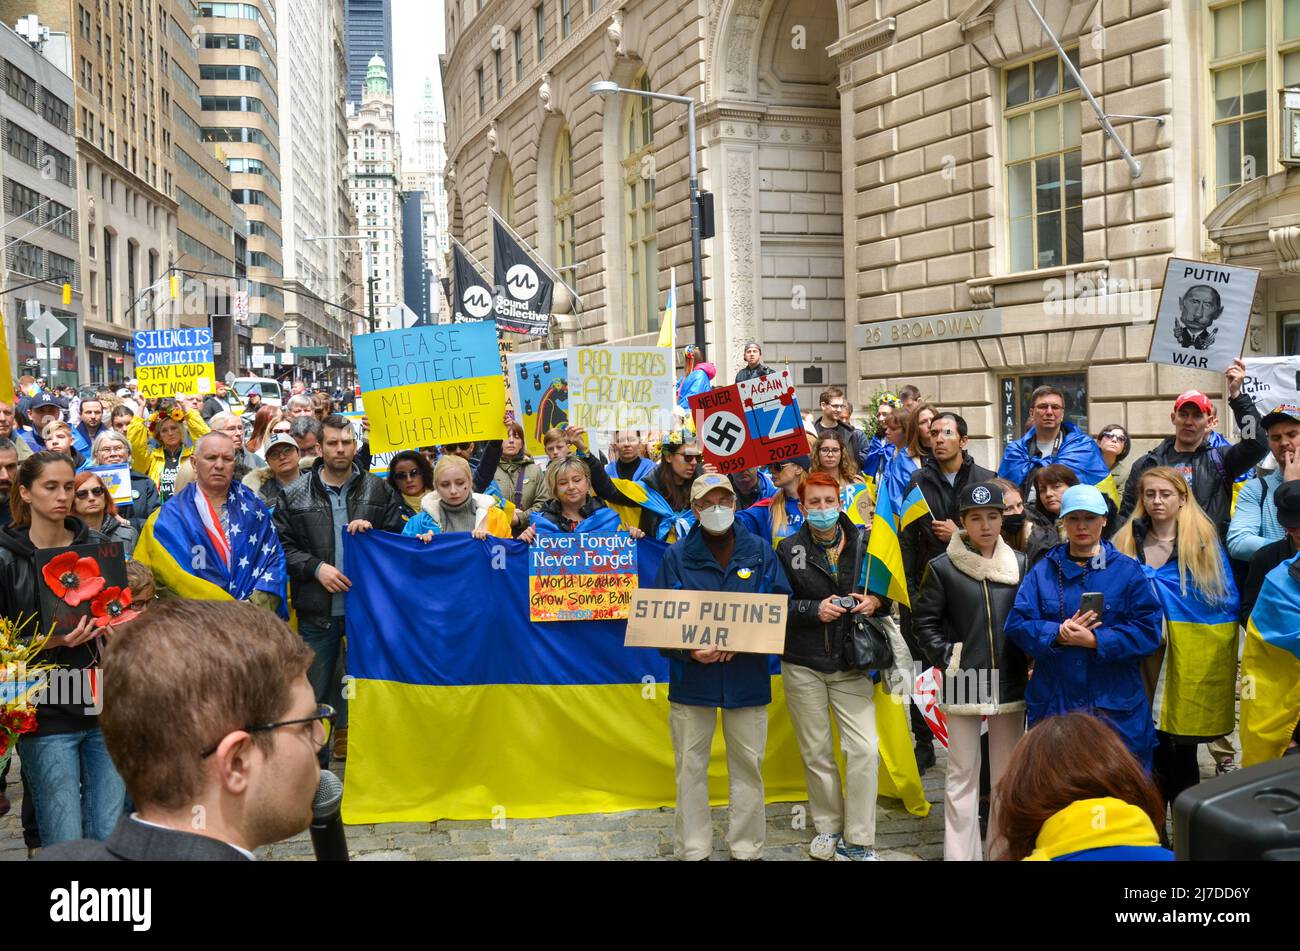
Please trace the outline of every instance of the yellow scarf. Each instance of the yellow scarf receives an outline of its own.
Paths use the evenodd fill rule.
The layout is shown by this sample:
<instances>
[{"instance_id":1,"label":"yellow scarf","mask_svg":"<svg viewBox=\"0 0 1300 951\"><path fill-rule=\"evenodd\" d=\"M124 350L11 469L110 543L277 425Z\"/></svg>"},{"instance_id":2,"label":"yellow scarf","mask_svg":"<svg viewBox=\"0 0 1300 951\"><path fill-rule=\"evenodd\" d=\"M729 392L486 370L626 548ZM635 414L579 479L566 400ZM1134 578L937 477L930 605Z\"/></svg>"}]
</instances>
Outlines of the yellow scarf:
<instances>
[{"instance_id":1,"label":"yellow scarf","mask_svg":"<svg viewBox=\"0 0 1300 951\"><path fill-rule=\"evenodd\" d=\"M1148 815L1138 807L1112 797L1077 800L1045 821L1036 839L1036 848L1025 861L1047 861L1080 851L1115 846L1159 846L1159 837Z\"/></svg>"}]
</instances>

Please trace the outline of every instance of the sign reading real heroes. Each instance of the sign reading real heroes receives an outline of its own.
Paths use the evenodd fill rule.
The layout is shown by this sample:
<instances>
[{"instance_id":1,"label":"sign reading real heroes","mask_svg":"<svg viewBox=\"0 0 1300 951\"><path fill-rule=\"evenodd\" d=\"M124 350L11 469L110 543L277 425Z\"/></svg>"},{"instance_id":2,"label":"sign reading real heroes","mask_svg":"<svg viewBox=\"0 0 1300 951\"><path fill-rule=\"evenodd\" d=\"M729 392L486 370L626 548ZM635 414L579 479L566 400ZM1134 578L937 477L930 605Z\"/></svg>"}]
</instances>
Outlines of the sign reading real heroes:
<instances>
[{"instance_id":1,"label":"sign reading real heroes","mask_svg":"<svg viewBox=\"0 0 1300 951\"><path fill-rule=\"evenodd\" d=\"M625 638L625 646L694 650L712 649L747 653L780 654L784 650L788 597L774 594L752 594L639 588L633 596Z\"/></svg>"},{"instance_id":2,"label":"sign reading real heroes","mask_svg":"<svg viewBox=\"0 0 1300 951\"><path fill-rule=\"evenodd\" d=\"M632 596L638 585L636 540L626 534L562 534L540 534L530 548L530 619L534 622L627 619Z\"/></svg>"},{"instance_id":3,"label":"sign reading real heroes","mask_svg":"<svg viewBox=\"0 0 1300 951\"><path fill-rule=\"evenodd\" d=\"M386 452L431 445L504 438L505 388L500 371L500 357L495 322L483 321L459 324L424 326L353 336L353 349L359 382L370 419L371 451Z\"/></svg>"},{"instance_id":4,"label":"sign reading real heroes","mask_svg":"<svg viewBox=\"0 0 1300 951\"><path fill-rule=\"evenodd\" d=\"M570 347L568 364L570 405L569 424L595 432L612 432L620 430L672 429L675 382L669 349L653 347Z\"/></svg>"},{"instance_id":5,"label":"sign reading real heroes","mask_svg":"<svg viewBox=\"0 0 1300 951\"><path fill-rule=\"evenodd\" d=\"M724 475L810 454L809 445L789 372L784 370L769 375L714 389L691 397L689 401L706 462L712 463Z\"/></svg>"},{"instance_id":6,"label":"sign reading real heroes","mask_svg":"<svg viewBox=\"0 0 1300 951\"><path fill-rule=\"evenodd\" d=\"M134 332L133 337L136 372L139 394L144 398L172 397L178 394L206 394L215 390L214 348L211 329L206 327Z\"/></svg>"}]
</instances>

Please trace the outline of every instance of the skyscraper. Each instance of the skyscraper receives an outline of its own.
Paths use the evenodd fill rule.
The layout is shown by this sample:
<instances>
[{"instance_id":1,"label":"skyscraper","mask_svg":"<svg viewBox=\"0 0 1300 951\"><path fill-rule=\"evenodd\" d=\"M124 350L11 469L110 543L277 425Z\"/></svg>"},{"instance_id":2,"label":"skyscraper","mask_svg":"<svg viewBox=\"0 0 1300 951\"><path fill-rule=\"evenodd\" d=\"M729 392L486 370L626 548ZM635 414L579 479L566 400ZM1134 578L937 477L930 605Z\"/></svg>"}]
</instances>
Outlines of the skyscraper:
<instances>
[{"instance_id":1,"label":"skyscraper","mask_svg":"<svg viewBox=\"0 0 1300 951\"><path fill-rule=\"evenodd\" d=\"M384 61L376 54L368 65L360 110L349 104L348 128L349 146L349 185L359 233L366 235L363 293L371 295L362 309L375 318L375 329L390 329L383 321L389 309L404 302L401 180L401 149L394 123L392 94Z\"/></svg>"},{"instance_id":2,"label":"skyscraper","mask_svg":"<svg viewBox=\"0 0 1300 951\"><path fill-rule=\"evenodd\" d=\"M369 61L378 54L390 69L393 63L392 26L391 0L345 0L345 21L348 68L348 102L360 105Z\"/></svg>"}]
</instances>

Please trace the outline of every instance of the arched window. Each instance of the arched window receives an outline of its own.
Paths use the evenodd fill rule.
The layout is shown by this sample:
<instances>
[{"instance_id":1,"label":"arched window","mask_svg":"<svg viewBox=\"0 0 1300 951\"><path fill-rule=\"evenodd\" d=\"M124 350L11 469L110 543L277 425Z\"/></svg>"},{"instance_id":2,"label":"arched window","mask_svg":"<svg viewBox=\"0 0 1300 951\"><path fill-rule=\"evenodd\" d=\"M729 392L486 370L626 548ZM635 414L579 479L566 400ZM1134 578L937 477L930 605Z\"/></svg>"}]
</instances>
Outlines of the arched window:
<instances>
[{"instance_id":1,"label":"arched window","mask_svg":"<svg viewBox=\"0 0 1300 951\"><path fill-rule=\"evenodd\" d=\"M514 187L512 169L507 164L502 181L499 213L506 223L513 228L515 224L514 215Z\"/></svg>"},{"instance_id":2,"label":"arched window","mask_svg":"<svg viewBox=\"0 0 1300 951\"><path fill-rule=\"evenodd\" d=\"M626 149L622 162L625 183L624 202L626 224L625 247L629 332L633 335L650 332L657 309L657 254L655 212L655 180L652 100L644 96L628 96L624 126L624 144ZM646 91L650 89L647 73L643 72L631 86Z\"/></svg>"},{"instance_id":3,"label":"arched window","mask_svg":"<svg viewBox=\"0 0 1300 951\"><path fill-rule=\"evenodd\" d=\"M575 284L576 274L576 251L573 186L574 180L570 133L567 127L560 131L555 152L555 161L553 173L553 211L555 223L555 245L556 267L560 274L571 284Z\"/></svg>"}]
</instances>

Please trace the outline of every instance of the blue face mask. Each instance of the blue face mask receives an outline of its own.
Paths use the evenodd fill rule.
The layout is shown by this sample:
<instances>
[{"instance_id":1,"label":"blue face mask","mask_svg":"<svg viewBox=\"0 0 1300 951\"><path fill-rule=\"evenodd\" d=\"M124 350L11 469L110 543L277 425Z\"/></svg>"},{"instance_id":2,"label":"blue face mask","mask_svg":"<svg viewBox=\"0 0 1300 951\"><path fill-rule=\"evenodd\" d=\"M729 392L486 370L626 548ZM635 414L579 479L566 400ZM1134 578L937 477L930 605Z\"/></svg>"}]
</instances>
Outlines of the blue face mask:
<instances>
[{"instance_id":1,"label":"blue face mask","mask_svg":"<svg viewBox=\"0 0 1300 951\"><path fill-rule=\"evenodd\" d=\"M806 514L806 519L816 530L827 531L837 524L840 513L838 509L823 509L819 510L809 510Z\"/></svg>"}]
</instances>

